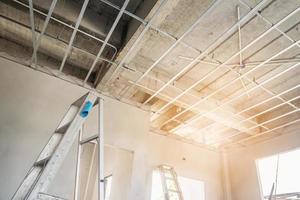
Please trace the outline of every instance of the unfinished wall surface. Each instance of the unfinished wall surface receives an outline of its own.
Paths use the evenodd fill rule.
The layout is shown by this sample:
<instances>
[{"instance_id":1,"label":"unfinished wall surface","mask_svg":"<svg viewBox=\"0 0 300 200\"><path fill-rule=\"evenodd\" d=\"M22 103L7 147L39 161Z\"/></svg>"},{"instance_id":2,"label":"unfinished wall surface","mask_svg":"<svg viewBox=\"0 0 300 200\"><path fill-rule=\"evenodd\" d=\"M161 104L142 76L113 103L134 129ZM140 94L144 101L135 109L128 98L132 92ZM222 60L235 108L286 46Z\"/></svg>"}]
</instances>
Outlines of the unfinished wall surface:
<instances>
[{"instance_id":1,"label":"unfinished wall surface","mask_svg":"<svg viewBox=\"0 0 300 200\"><path fill-rule=\"evenodd\" d=\"M0 92L1 96L0 103L0 199L9 199L23 178L61 119L71 103L88 91L84 89L53 77L4 59L0 59ZM149 199L151 192L151 179L152 171L157 165L166 164L174 166L180 176L198 179L205 182L206 199L213 200L223 199L222 194L220 162L220 157L218 153L149 132L149 113L109 98L105 98L104 110L105 122L105 143L117 148L133 153L132 162L120 167L131 167L131 176L125 176L121 182L115 181L120 187L127 183L130 189L126 198L124 195L122 199L139 200ZM72 199L74 177L76 148L73 148L59 175L65 178L58 178L58 184L50 190L68 199ZM86 132L91 134L96 133L97 124L94 116L97 113L93 113L88 120Z\"/></svg>"},{"instance_id":2,"label":"unfinished wall surface","mask_svg":"<svg viewBox=\"0 0 300 200\"><path fill-rule=\"evenodd\" d=\"M240 148L230 152L228 157L229 165L229 174L231 182L231 192L232 200L238 200L242 199L245 200L262 199L260 191L260 186L259 179L255 163L257 159L273 155L281 152L290 151L300 147L300 142L299 138L300 136L299 129L294 128L292 129L290 128L285 130L286 132L290 132L290 134L286 134L262 143L257 144L247 148Z\"/></svg>"}]
</instances>

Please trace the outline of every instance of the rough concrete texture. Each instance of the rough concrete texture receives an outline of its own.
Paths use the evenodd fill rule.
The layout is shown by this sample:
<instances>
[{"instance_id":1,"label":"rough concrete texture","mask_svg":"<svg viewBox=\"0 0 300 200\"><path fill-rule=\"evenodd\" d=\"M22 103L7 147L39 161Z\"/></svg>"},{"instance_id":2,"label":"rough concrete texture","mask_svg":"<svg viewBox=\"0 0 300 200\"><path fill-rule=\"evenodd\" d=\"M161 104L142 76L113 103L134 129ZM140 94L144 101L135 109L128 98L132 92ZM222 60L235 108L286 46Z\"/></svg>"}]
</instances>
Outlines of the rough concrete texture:
<instances>
[{"instance_id":1,"label":"rough concrete texture","mask_svg":"<svg viewBox=\"0 0 300 200\"><path fill-rule=\"evenodd\" d=\"M150 21L159 7L163 5L161 11L151 24L168 34L157 31L152 27L147 31L139 43L109 84L105 85L116 68L113 64L106 73L108 65L97 66L90 80L96 84L96 88L123 101L134 102L139 106L161 88L172 78L180 72L179 76L146 104L153 112L160 111L151 117L152 127L158 132L163 134L176 135L202 143L219 142L215 146L259 133L284 122L283 118L263 126L257 124L265 122L269 119L285 113L290 108L286 108L248 119L252 116L269 108L297 96L299 92L299 87L279 99L278 97L268 103L244 112L240 111L299 84L299 67L279 77L262 87L257 85L281 72L293 64L299 62L300 45L296 46L283 54L274 58L271 64L267 64L250 73L253 68L263 61L300 39L299 28L300 11L279 26L279 30L273 30L241 53L242 63L239 63L239 54L227 62L230 66L219 66L239 51L239 36L237 27L227 35L228 30L238 22L237 6L240 10L240 18L246 16L250 9L257 5L262 1L250 0L239 1L235 0L216 1L208 0L199 1L187 0L157 1L153 0L145 2L139 6L133 7L139 1L132 1L129 9L135 10L136 14ZM245 47L289 14L300 6L300 1L267 0L265 4L260 8L258 14L253 14L245 21L241 22L241 48ZM93 40L87 40L85 36L78 34L68 60L65 73L81 79L86 75L86 71L90 66L100 45ZM61 27L54 23L50 23L48 34L42 41L39 58L39 64L50 67L55 68L59 65L71 31L61 31ZM30 29L8 21L2 17L1 22L3 29L0 35L8 40L2 43L13 48L3 49L5 53L15 57L21 57L27 61L30 57L28 49L18 48L15 43L24 42L29 49L31 44ZM126 44L117 55L116 62L120 63L146 26L132 20L128 24L127 34L122 37ZM81 26L98 34L107 33L107 28L111 23L111 19L96 20L93 14L96 8L92 8L92 12L88 12ZM137 86L122 95L141 75L193 25L200 17L201 19L190 33L186 35L180 43L153 68L150 73L141 80ZM27 9L17 14L17 10L1 3L4 15L19 21L24 25L29 25ZM74 21L78 8L65 15L65 20ZM207 54L200 61L190 65L192 59L200 55L207 49ZM241 94L245 94L238 99L214 111L218 106ZM38 1L37 5L43 8L49 7L49 2ZM96 21L108 20L107 26L97 26ZM184 128L184 124L200 115L199 119ZM43 19L36 18L39 31ZM60 7L55 14L63 13ZM197 106L190 107L204 98ZM75 7L69 3L66 9ZM298 98L292 104L299 104ZM246 77L238 77L249 72ZM286 33L287 37L283 36L280 31ZM224 35L228 37L217 40ZM118 29L117 34L124 31ZM298 106L289 105L295 109ZM165 106L169 101L174 102ZM186 92L193 84L193 88ZM187 93L179 98L183 92ZM168 120L176 116L175 120ZM210 12L205 12L212 7ZM254 87L258 88L249 92ZM122 20L128 20L128 16ZM225 129L221 133L217 131ZM112 55L104 54L108 57Z\"/></svg>"},{"instance_id":2,"label":"rough concrete texture","mask_svg":"<svg viewBox=\"0 0 300 200\"><path fill-rule=\"evenodd\" d=\"M269 92L261 88L256 89L248 94L244 91L257 86L257 84L271 77L297 62L300 51L298 45L274 59L294 59L294 62L269 64L263 66L247 75L242 80L238 79L230 85L193 108L188 118L184 115L177 117L175 121L171 121L165 126L159 126L178 113L206 96L212 93L239 76L238 72L244 74L260 63L239 69L239 56L234 57L227 64L235 64L231 72L225 65L210 76L203 80L184 96L180 98L170 106L163 110L160 116L153 119L153 126L167 132L195 115L212 109L223 102L242 93L245 93L242 97L214 113L218 117L205 115L199 121L186 128L193 131L193 138L203 143L203 137L212 140L236 134L240 132L254 134L265 129L259 126L249 132L242 129L251 127L256 123L261 123L267 120L263 115L258 118L253 118L251 122L236 123L256 113L263 111L267 104L237 115L233 114L271 96L299 84L299 67L287 73L265 85ZM127 92L124 98L131 98L142 103L191 62L188 58L194 58L207 48L237 22L237 5L240 9L240 18L242 18L249 12L249 8L235 0L227 0L220 2L211 12L204 16L198 24L182 41L191 46L188 47L181 42L166 56L154 68L136 87ZM239 50L238 33L236 28L234 33L212 49L204 60L214 64L198 63L192 66L161 92L147 105L153 105L152 110L156 111L218 66L217 62L224 62ZM134 51L125 62L126 66L137 71L122 70L112 84L110 90L117 97L146 71L175 41L160 33L149 30ZM175 1L165 5L163 9L164 17L158 16L154 21L154 25L178 38L216 1ZM260 16L255 15L241 26L241 42L242 48L250 43L294 10L300 6L300 1L286 1L274 0L266 3L260 10ZM242 53L243 63L247 63L265 60L293 43L275 29ZM277 28L285 33L294 41L299 41L299 31L300 13L298 12ZM118 57L118 62L122 59L143 29L140 28L127 44ZM212 130L204 132L195 130L206 127L208 123L202 122L208 118L217 122ZM211 132L225 127L232 127L229 131L220 135L208 136ZM299 94L299 88L286 95L293 98ZM258 5L259 1L243 1L251 7ZM186 135L186 129L181 129L175 134ZM283 100L271 100L269 105L275 105ZM240 137L247 137L246 133ZM108 78L112 73L107 73ZM271 128L275 125L268 124ZM277 122L277 125L285 121ZM278 115L274 112L273 117ZM296 100L292 103L297 104ZM194 94L193 98L190 94Z\"/></svg>"}]
</instances>

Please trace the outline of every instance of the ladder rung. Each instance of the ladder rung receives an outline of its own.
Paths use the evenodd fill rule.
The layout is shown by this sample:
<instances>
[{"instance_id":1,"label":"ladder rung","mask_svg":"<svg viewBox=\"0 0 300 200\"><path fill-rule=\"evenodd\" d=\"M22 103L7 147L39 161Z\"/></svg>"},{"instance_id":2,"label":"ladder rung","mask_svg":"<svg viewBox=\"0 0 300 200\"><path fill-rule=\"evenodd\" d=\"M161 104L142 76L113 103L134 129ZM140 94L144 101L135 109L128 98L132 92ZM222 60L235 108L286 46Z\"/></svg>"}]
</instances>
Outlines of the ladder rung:
<instances>
[{"instance_id":1,"label":"ladder rung","mask_svg":"<svg viewBox=\"0 0 300 200\"><path fill-rule=\"evenodd\" d=\"M174 177L169 177L164 174L163 174L165 178L165 179L174 180Z\"/></svg>"},{"instance_id":2,"label":"ladder rung","mask_svg":"<svg viewBox=\"0 0 300 200\"><path fill-rule=\"evenodd\" d=\"M88 95L87 93L86 95L85 95L78 99L74 102L73 101L72 106L75 106L79 108L81 107L83 103L86 99Z\"/></svg>"},{"instance_id":3,"label":"ladder rung","mask_svg":"<svg viewBox=\"0 0 300 200\"><path fill-rule=\"evenodd\" d=\"M179 193L177 194L181 193L177 190L169 189L167 189L167 191L174 192L175 193Z\"/></svg>"},{"instance_id":4,"label":"ladder rung","mask_svg":"<svg viewBox=\"0 0 300 200\"><path fill-rule=\"evenodd\" d=\"M34 165L35 166L45 166L46 164L49 160L51 156L49 156L41 160L35 162Z\"/></svg>"},{"instance_id":5,"label":"ladder rung","mask_svg":"<svg viewBox=\"0 0 300 200\"><path fill-rule=\"evenodd\" d=\"M57 128L57 131L60 130L59 132L61 133L65 133L66 129L67 129L66 126L70 126L69 125L74 119L78 113L79 112L79 108L73 105L71 105L68 111L63 118L59 124Z\"/></svg>"},{"instance_id":6,"label":"ladder rung","mask_svg":"<svg viewBox=\"0 0 300 200\"><path fill-rule=\"evenodd\" d=\"M81 145L92 141L98 139L99 136L97 135L93 135L95 136L87 137L87 138L80 141L80 143Z\"/></svg>"},{"instance_id":7,"label":"ladder rung","mask_svg":"<svg viewBox=\"0 0 300 200\"><path fill-rule=\"evenodd\" d=\"M63 136L63 135L58 133L54 133L51 137L47 144L44 148L39 156L40 157L36 160L35 165L38 165L45 164L45 162L49 160L49 159L52 155L54 152L56 148L59 144Z\"/></svg>"},{"instance_id":8,"label":"ladder rung","mask_svg":"<svg viewBox=\"0 0 300 200\"><path fill-rule=\"evenodd\" d=\"M60 134L64 134L68 128L70 124L71 123L68 123L63 126L57 129L55 132Z\"/></svg>"},{"instance_id":9,"label":"ladder rung","mask_svg":"<svg viewBox=\"0 0 300 200\"><path fill-rule=\"evenodd\" d=\"M68 200L64 198L63 198L48 194L40 193L38 195L39 200Z\"/></svg>"},{"instance_id":10,"label":"ladder rung","mask_svg":"<svg viewBox=\"0 0 300 200\"><path fill-rule=\"evenodd\" d=\"M172 167L164 166L160 166L159 169L163 185L163 189L166 196L166 198L171 198L172 195L174 195L178 198L175 199L182 200L182 194L179 185L178 186L177 176Z\"/></svg>"}]
</instances>

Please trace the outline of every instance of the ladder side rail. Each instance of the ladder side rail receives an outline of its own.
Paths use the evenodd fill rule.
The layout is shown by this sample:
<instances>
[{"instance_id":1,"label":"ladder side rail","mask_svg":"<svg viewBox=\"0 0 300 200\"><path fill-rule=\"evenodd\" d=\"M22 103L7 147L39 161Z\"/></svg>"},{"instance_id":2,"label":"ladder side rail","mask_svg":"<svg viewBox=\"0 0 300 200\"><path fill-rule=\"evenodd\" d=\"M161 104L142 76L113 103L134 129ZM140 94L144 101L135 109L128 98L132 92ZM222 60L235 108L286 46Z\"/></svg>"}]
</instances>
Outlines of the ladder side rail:
<instances>
[{"instance_id":1,"label":"ladder side rail","mask_svg":"<svg viewBox=\"0 0 300 200\"><path fill-rule=\"evenodd\" d=\"M82 145L81 146L80 142L82 139L83 131L83 127L82 125L79 131L78 142L77 154L76 167L75 183L74 190L74 200L78 200L79 198L79 191L80 177L81 161Z\"/></svg>"},{"instance_id":2,"label":"ladder side rail","mask_svg":"<svg viewBox=\"0 0 300 200\"><path fill-rule=\"evenodd\" d=\"M70 106L68 110L61 121L60 122L58 126L55 130L54 132L55 134L57 130L63 126L65 121L71 117L74 118L76 115L73 110L74 110L74 107ZM44 150L46 149L47 145L45 145L38 157L39 158ZM54 134L52 134L47 143L48 144L51 140ZM80 109L77 109L77 113L78 111ZM40 159L35 159L38 160ZM73 117L72 116L73 114Z\"/></svg>"},{"instance_id":3,"label":"ladder side rail","mask_svg":"<svg viewBox=\"0 0 300 200\"><path fill-rule=\"evenodd\" d=\"M46 162L53 154L56 148L59 144L63 137L63 135L61 134L53 133L51 137L47 144L46 144L44 148L41 152L38 158L35 162L35 165L38 165L40 163Z\"/></svg>"},{"instance_id":4,"label":"ladder side rail","mask_svg":"<svg viewBox=\"0 0 300 200\"><path fill-rule=\"evenodd\" d=\"M103 127L104 121L104 110L103 99L99 97L98 100L98 121L99 119L98 126L98 157L99 155L98 162L99 162L98 167L98 179L97 177L98 185L98 200L104 200L105 198L105 189L104 170L104 125Z\"/></svg>"},{"instance_id":5,"label":"ladder side rail","mask_svg":"<svg viewBox=\"0 0 300 200\"><path fill-rule=\"evenodd\" d=\"M37 179L39 177L42 170L42 167L34 167L32 166L23 180L14 194L11 199L14 200L21 200L25 199L27 195L33 188L33 186Z\"/></svg>"},{"instance_id":6,"label":"ladder side rail","mask_svg":"<svg viewBox=\"0 0 300 200\"><path fill-rule=\"evenodd\" d=\"M62 137L58 140L60 141L52 141L57 144L55 145L54 143L53 148L49 147L50 144L52 140L55 140L54 137L58 137L58 133L59 134L63 134L65 133L58 131L64 126L65 126L72 121L75 117L79 110L79 108L73 105L71 105L60 122L58 126L54 132L54 134L52 134L47 143L42 150L39 155L37 159L36 158L36 162L43 159L45 153L47 154L48 151L52 151L52 155L57 146L59 145L61 138L62 140L63 135L60 136ZM49 148L49 149L47 152L47 148ZM56 133L57 135L55 135Z\"/></svg>"},{"instance_id":7,"label":"ladder side rail","mask_svg":"<svg viewBox=\"0 0 300 200\"><path fill-rule=\"evenodd\" d=\"M60 120L59 124L55 130L55 132L64 127L65 126L67 126L75 117L79 110L79 107L75 105L71 105L68 110L65 114L61 121Z\"/></svg>"},{"instance_id":8,"label":"ladder side rail","mask_svg":"<svg viewBox=\"0 0 300 200\"><path fill-rule=\"evenodd\" d=\"M67 200L67 199L52 195L41 193L39 194L38 195L38 200Z\"/></svg>"},{"instance_id":9,"label":"ladder side rail","mask_svg":"<svg viewBox=\"0 0 300 200\"><path fill-rule=\"evenodd\" d=\"M26 197L28 193L32 190L34 185L36 181L40 176L41 171L42 173L43 167L41 166L37 166L33 165L28 171L21 183L19 185L16 191L13 195L11 199L21 199ZM57 139L53 137L58 137L53 134L52 134L50 138L48 140L46 144L36 158L34 164L42 160L51 152L53 153L53 149L54 147L55 149L59 142L58 139ZM64 121L65 121L66 116L70 117L71 116L69 112L73 109L71 105L67 112L62 120L61 120L60 124ZM53 148L49 147L52 146Z\"/></svg>"}]
</instances>

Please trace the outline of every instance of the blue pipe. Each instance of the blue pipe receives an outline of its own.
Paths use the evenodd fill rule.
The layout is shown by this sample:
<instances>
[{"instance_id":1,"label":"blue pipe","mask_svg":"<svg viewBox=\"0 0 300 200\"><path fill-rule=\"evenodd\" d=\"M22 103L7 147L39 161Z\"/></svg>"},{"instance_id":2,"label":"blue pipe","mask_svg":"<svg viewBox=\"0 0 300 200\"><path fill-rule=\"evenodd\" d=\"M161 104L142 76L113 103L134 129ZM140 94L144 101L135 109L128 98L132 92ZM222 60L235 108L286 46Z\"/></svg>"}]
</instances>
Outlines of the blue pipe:
<instances>
[{"instance_id":1,"label":"blue pipe","mask_svg":"<svg viewBox=\"0 0 300 200\"><path fill-rule=\"evenodd\" d=\"M84 118L87 117L93 106L93 103L91 101L87 101L82 109L80 113L80 116Z\"/></svg>"}]
</instances>

